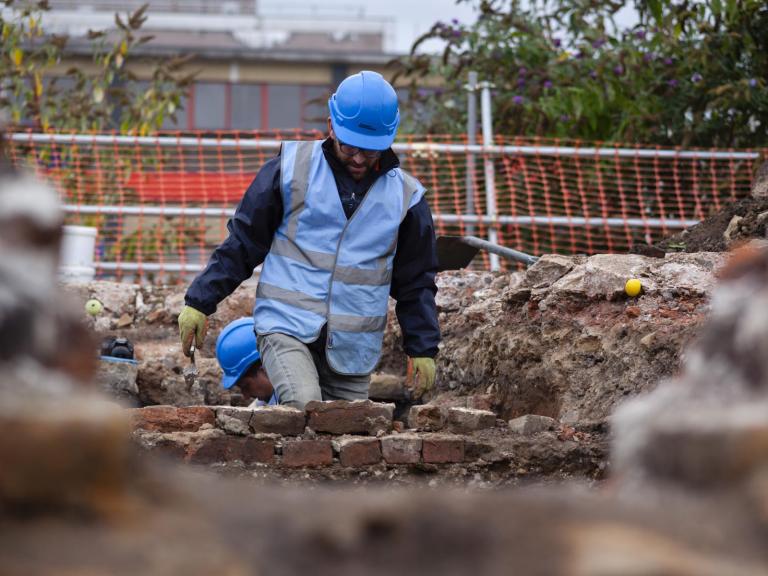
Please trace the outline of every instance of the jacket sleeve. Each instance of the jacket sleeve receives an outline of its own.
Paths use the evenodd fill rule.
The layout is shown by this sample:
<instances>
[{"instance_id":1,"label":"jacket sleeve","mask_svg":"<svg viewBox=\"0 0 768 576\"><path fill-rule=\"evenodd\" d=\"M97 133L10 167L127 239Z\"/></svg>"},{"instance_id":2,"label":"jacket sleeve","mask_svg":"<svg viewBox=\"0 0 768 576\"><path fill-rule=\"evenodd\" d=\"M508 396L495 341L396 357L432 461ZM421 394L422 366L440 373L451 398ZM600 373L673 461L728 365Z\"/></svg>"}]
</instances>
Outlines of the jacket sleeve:
<instances>
[{"instance_id":1,"label":"jacket sleeve","mask_svg":"<svg viewBox=\"0 0 768 576\"><path fill-rule=\"evenodd\" d=\"M185 297L186 304L208 315L216 311L217 305L230 294L245 280L251 277L254 268L264 261L272 243L272 239L282 219L283 207L280 189L280 158L276 157L265 163L245 193L238 206L234 215L227 223L229 235L225 241L217 247L211 256L206 267L194 280L187 291Z\"/></svg>"},{"instance_id":2,"label":"jacket sleeve","mask_svg":"<svg viewBox=\"0 0 768 576\"><path fill-rule=\"evenodd\" d=\"M422 198L416 205L409 209L399 229L398 246L393 265L393 275L390 294L396 301L396 314L403 333L403 348L409 357L433 357L437 355L440 335L435 299L437 288L435 282L437 270L436 242L432 216L426 199Z\"/></svg>"}]
</instances>

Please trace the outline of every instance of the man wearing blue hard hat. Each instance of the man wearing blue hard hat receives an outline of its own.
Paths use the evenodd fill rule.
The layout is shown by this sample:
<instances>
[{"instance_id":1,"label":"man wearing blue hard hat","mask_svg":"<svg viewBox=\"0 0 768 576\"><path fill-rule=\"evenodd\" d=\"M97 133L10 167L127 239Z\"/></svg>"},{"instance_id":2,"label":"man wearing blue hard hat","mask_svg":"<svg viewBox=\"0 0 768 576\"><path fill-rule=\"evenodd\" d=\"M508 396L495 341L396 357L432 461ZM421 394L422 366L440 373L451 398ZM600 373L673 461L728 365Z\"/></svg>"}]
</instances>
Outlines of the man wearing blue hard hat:
<instances>
[{"instance_id":1,"label":"man wearing blue hard hat","mask_svg":"<svg viewBox=\"0 0 768 576\"><path fill-rule=\"evenodd\" d=\"M246 192L228 225L229 237L214 251L205 270L190 284L179 322L183 351L188 354L193 343L201 347L207 326L206 316L262 263L254 311L254 328L263 364L281 403L301 408L310 400L367 399L370 376L380 356L390 294L397 302L396 312L403 336L403 346L417 380L417 395L433 387L435 376L435 362L440 336L435 303L437 261L432 217L420 182L399 167L399 161L391 148L400 120L397 94L379 73L365 71L346 78L329 100L329 138L314 142L284 142L277 157L265 163Z\"/></svg>"},{"instance_id":2,"label":"man wearing blue hard hat","mask_svg":"<svg viewBox=\"0 0 768 576\"><path fill-rule=\"evenodd\" d=\"M216 343L216 356L220 366L223 370L222 387L228 390L234 387L238 388L246 401L256 401L273 405L278 403L271 383L261 362L260 355L258 351L253 318L241 318L230 323L221 331Z\"/></svg>"}]
</instances>

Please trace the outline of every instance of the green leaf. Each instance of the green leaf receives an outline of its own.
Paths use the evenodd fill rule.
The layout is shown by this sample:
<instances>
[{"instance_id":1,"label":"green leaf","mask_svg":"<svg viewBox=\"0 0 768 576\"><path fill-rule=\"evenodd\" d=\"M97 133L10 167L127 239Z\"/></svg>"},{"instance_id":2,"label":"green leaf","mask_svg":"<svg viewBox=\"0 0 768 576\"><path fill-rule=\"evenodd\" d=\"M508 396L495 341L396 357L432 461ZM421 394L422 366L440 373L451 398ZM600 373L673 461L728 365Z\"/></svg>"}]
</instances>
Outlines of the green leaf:
<instances>
[{"instance_id":1,"label":"green leaf","mask_svg":"<svg viewBox=\"0 0 768 576\"><path fill-rule=\"evenodd\" d=\"M646 3L652 15L658 24L661 25L663 24L662 1L660 0L646 0Z\"/></svg>"}]
</instances>

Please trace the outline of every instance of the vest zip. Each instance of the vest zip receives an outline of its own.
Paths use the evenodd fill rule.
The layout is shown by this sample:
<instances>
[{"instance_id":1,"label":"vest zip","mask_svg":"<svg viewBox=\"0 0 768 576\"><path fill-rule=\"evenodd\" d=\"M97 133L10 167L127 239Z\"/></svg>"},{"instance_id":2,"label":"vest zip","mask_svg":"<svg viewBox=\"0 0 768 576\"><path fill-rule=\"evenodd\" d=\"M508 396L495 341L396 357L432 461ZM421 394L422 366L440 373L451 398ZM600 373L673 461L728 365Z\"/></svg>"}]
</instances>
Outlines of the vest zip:
<instances>
[{"instance_id":1,"label":"vest zip","mask_svg":"<svg viewBox=\"0 0 768 576\"><path fill-rule=\"evenodd\" d=\"M326 352L333 347L332 334L330 327L330 307L332 296L332 288L336 270L340 247L345 235L347 228L360 211L367 200L369 196L370 191L383 175L380 175L369 187L366 191L364 197L351 217L347 219L346 223L342 230L337 246L334 258L333 268L329 283L329 287L326 308L326 323L327 329L326 348ZM344 211L344 206L340 202L342 211Z\"/></svg>"}]
</instances>

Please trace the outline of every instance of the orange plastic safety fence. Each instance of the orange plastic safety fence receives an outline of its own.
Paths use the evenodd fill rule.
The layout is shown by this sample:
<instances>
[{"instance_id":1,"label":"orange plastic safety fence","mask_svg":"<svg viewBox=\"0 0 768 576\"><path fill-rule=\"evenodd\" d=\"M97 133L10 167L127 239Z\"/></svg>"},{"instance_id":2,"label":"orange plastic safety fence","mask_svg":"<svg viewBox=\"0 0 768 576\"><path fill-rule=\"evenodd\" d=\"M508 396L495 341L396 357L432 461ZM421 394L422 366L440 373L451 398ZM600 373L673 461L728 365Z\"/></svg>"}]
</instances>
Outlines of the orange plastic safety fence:
<instances>
[{"instance_id":1,"label":"orange plastic safety fence","mask_svg":"<svg viewBox=\"0 0 768 576\"><path fill-rule=\"evenodd\" d=\"M747 150L678 150L653 147L497 136L493 144L507 148L489 153L468 147L466 135L409 135L398 140L400 163L426 186L438 235L472 235L487 238L491 227L496 230L499 243L530 254L624 252L633 245L654 243L718 211L727 203L748 195L754 164L765 154ZM184 281L204 267L213 248L227 236L226 221L262 164L276 153L280 140L323 138L321 132L287 130L264 132L172 132L145 139L113 135L14 134L10 148L12 162L29 165L57 186L66 210L67 223L96 226L99 230L95 260L99 277L148 282ZM488 214L488 176L492 176L497 212ZM488 268L491 260L482 252L475 265ZM518 264L501 261L503 270L515 268Z\"/></svg>"}]
</instances>

